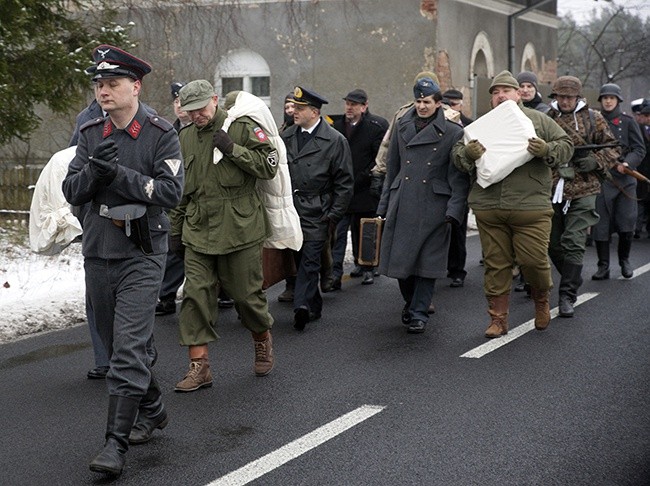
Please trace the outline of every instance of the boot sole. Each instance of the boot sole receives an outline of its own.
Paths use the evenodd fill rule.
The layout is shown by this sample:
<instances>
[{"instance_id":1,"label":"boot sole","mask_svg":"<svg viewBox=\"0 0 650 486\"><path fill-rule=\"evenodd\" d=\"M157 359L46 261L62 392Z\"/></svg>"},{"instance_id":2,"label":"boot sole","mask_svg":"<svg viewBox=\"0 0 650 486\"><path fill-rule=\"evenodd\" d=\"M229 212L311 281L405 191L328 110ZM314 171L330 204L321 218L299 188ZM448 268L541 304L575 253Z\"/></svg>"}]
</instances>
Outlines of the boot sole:
<instances>
[{"instance_id":1,"label":"boot sole","mask_svg":"<svg viewBox=\"0 0 650 486\"><path fill-rule=\"evenodd\" d=\"M121 475L122 471L122 469L118 470L112 469L104 466L98 465L90 464L89 469L94 472L108 474L108 475L117 476Z\"/></svg>"},{"instance_id":2,"label":"boot sole","mask_svg":"<svg viewBox=\"0 0 650 486\"><path fill-rule=\"evenodd\" d=\"M152 437L153 433L153 430L152 433L148 436L144 438L140 439L131 439L129 436L129 444L132 445L138 445L146 443L150 441ZM154 427L154 430L159 429L157 430L161 430L163 429L168 425L169 421L169 416L166 416L164 420Z\"/></svg>"},{"instance_id":3,"label":"boot sole","mask_svg":"<svg viewBox=\"0 0 650 486\"><path fill-rule=\"evenodd\" d=\"M206 387L210 387L212 386L212 382L208 382L210 383L204 383L193 388L189 389L175 387L174 391L177 392L190 392L198 390L201 388Z\"/></svg>"}]
</instances>

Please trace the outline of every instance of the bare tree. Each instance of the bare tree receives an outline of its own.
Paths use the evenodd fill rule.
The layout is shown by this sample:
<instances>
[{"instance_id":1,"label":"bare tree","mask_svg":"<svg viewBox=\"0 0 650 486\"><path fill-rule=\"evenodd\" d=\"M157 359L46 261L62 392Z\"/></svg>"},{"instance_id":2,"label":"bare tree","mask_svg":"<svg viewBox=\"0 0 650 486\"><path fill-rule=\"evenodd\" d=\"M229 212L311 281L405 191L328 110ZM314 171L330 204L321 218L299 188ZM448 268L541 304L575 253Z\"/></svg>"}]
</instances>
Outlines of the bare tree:
<instances>
[{"instance_id":1,"label":"bare tree","mask_svg":"<svg viewBox=\"0 0 650 486\"><path fill-rule=\"evenodd\" d=\"M650 20L632 14L630 7L613 5L603 9L599 16L595 16L586 24L577 24L573 18L565 17L559 30L558 49L558 73L578 76L586 86L595 87L608 82L619 82L625 79L650 76L650 65L647 61L650 57L650 47L649 36Z\"/></svg>"}]
</instances>

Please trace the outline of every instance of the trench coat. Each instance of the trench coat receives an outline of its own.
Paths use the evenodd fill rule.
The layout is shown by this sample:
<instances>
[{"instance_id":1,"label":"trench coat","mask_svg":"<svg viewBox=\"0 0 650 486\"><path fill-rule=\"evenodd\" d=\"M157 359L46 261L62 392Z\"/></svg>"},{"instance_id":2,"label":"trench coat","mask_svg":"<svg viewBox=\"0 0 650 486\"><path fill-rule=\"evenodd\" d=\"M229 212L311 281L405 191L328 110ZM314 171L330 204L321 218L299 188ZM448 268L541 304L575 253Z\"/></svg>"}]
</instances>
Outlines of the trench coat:
<instances>
[{"instance_id":1,"label":"trench coat","mask_svg":"<svg viewBox=\"0 0 650 486\"><path fill-rule=\"evenodd\" d=\"M467 179L454 165L451 155L452 146L463 137L463 129L455 123L445 120L442 108L438 110L433 121L417 134L415 126L416 112L413 107L397 123L397 129L393 131L388 153L386 180L377 212L386 218L381 244L379 272L390 277L402 279L412 276L427 278L444 278L447 274L447 263L451 232L451 225L463 221L469 187Z\"/></svg>"},{"instance_id":2,"label":"trench coat","mask_svg":"<svg viewBox=\"0 0 650 486\"><path fill-rule=\"evenodd\" d=\"M298 151L298 135L300 127L294 124L281 134L286 146L289 169L293 191L293 203L299 215L304 241L327 241L330 223L336 223L344 216L352 197L354 184L352 163L350 149L346 138L321 118L320 125L312 138Z\"/></svg>"}]
</instances>

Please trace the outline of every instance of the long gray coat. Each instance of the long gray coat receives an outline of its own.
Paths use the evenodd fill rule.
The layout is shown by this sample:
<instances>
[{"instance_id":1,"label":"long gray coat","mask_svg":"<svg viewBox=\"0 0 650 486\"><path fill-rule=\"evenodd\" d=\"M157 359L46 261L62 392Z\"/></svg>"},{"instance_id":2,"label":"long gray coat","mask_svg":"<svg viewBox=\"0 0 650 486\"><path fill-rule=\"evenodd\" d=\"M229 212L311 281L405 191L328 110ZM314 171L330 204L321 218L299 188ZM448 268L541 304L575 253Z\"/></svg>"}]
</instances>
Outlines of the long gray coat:
<instances>
[{"instance_id":1,"label":"long gray coat","mask_svg":"<svg viewBox=\"0 0 650 486\"><path fill-rule=\"evenodd\" d=\"M297 139L300 127L294 125L284 131L281 135L286 145L289 170L291 178L294 205L299 214L304 241L327 241L329 221L336 223L344 216L352 197L354 185L352 162L349 145L345 137L333 128L321 117L320 125L314 135L299 152Z\"/></svg>"},{"instance_id":2,"label":"long gray coat","mask_svg":"<svg viewBox=\"0 0 650 486\"><path fill-rule=\"evenodd\" d=\"M387 175L377 213L386 217L382 238L379 271L389 277L402 278L413 276L428 278L441 278L446 276L448 252L451 232L450 223L445 221L448 216L462 222L469 187L466 179L454 166L451 156L452 147L464 135L460 125L445 120L442 108L437 110L434 120L417 134L414 122L418 115L413 107L400 119L391 139L387 163Z\"/></svg>"}]
</instances>

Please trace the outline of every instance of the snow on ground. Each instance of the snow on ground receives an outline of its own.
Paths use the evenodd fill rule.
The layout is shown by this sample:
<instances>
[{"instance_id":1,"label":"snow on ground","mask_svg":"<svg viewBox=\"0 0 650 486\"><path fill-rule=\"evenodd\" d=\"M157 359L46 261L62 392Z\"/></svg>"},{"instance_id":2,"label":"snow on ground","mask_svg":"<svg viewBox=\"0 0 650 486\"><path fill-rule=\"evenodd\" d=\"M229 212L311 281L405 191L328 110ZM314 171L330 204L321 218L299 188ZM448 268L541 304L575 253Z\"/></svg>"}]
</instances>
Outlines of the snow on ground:
<instances>
[{"instance_id":1,"label":"snow on ground","mask_svg":"<svg viewBox=\"0 0 650 486\"><path fill-rule=\"evenodd\" d=\"M75 243L66 248L60 255L45 256L32 253L29 247L26 226L3 221L0 230L0 343L8 342L33 333L69 327L85 321L84 281L83 260L81 253L81 244Z\"/></svg>"},{"instance_id":2,"label":"snow on ground","mask_svg":"<svg viewBox=\"0 0 650 486\"><path fill-rule=\"evenodd\" d=\"M0 230L0 343L8 342L34 333L65 328L85 322L84 278L83 261L80 243L73 243L57 255L49 256L34 254L29 248L27 227L21 223L3 221ZM348 234L348 244L345 264L352 265L351 244ZM476 223L471 212L468 225L470 232L476 229Z\"/></svg>"}]
</instances>

